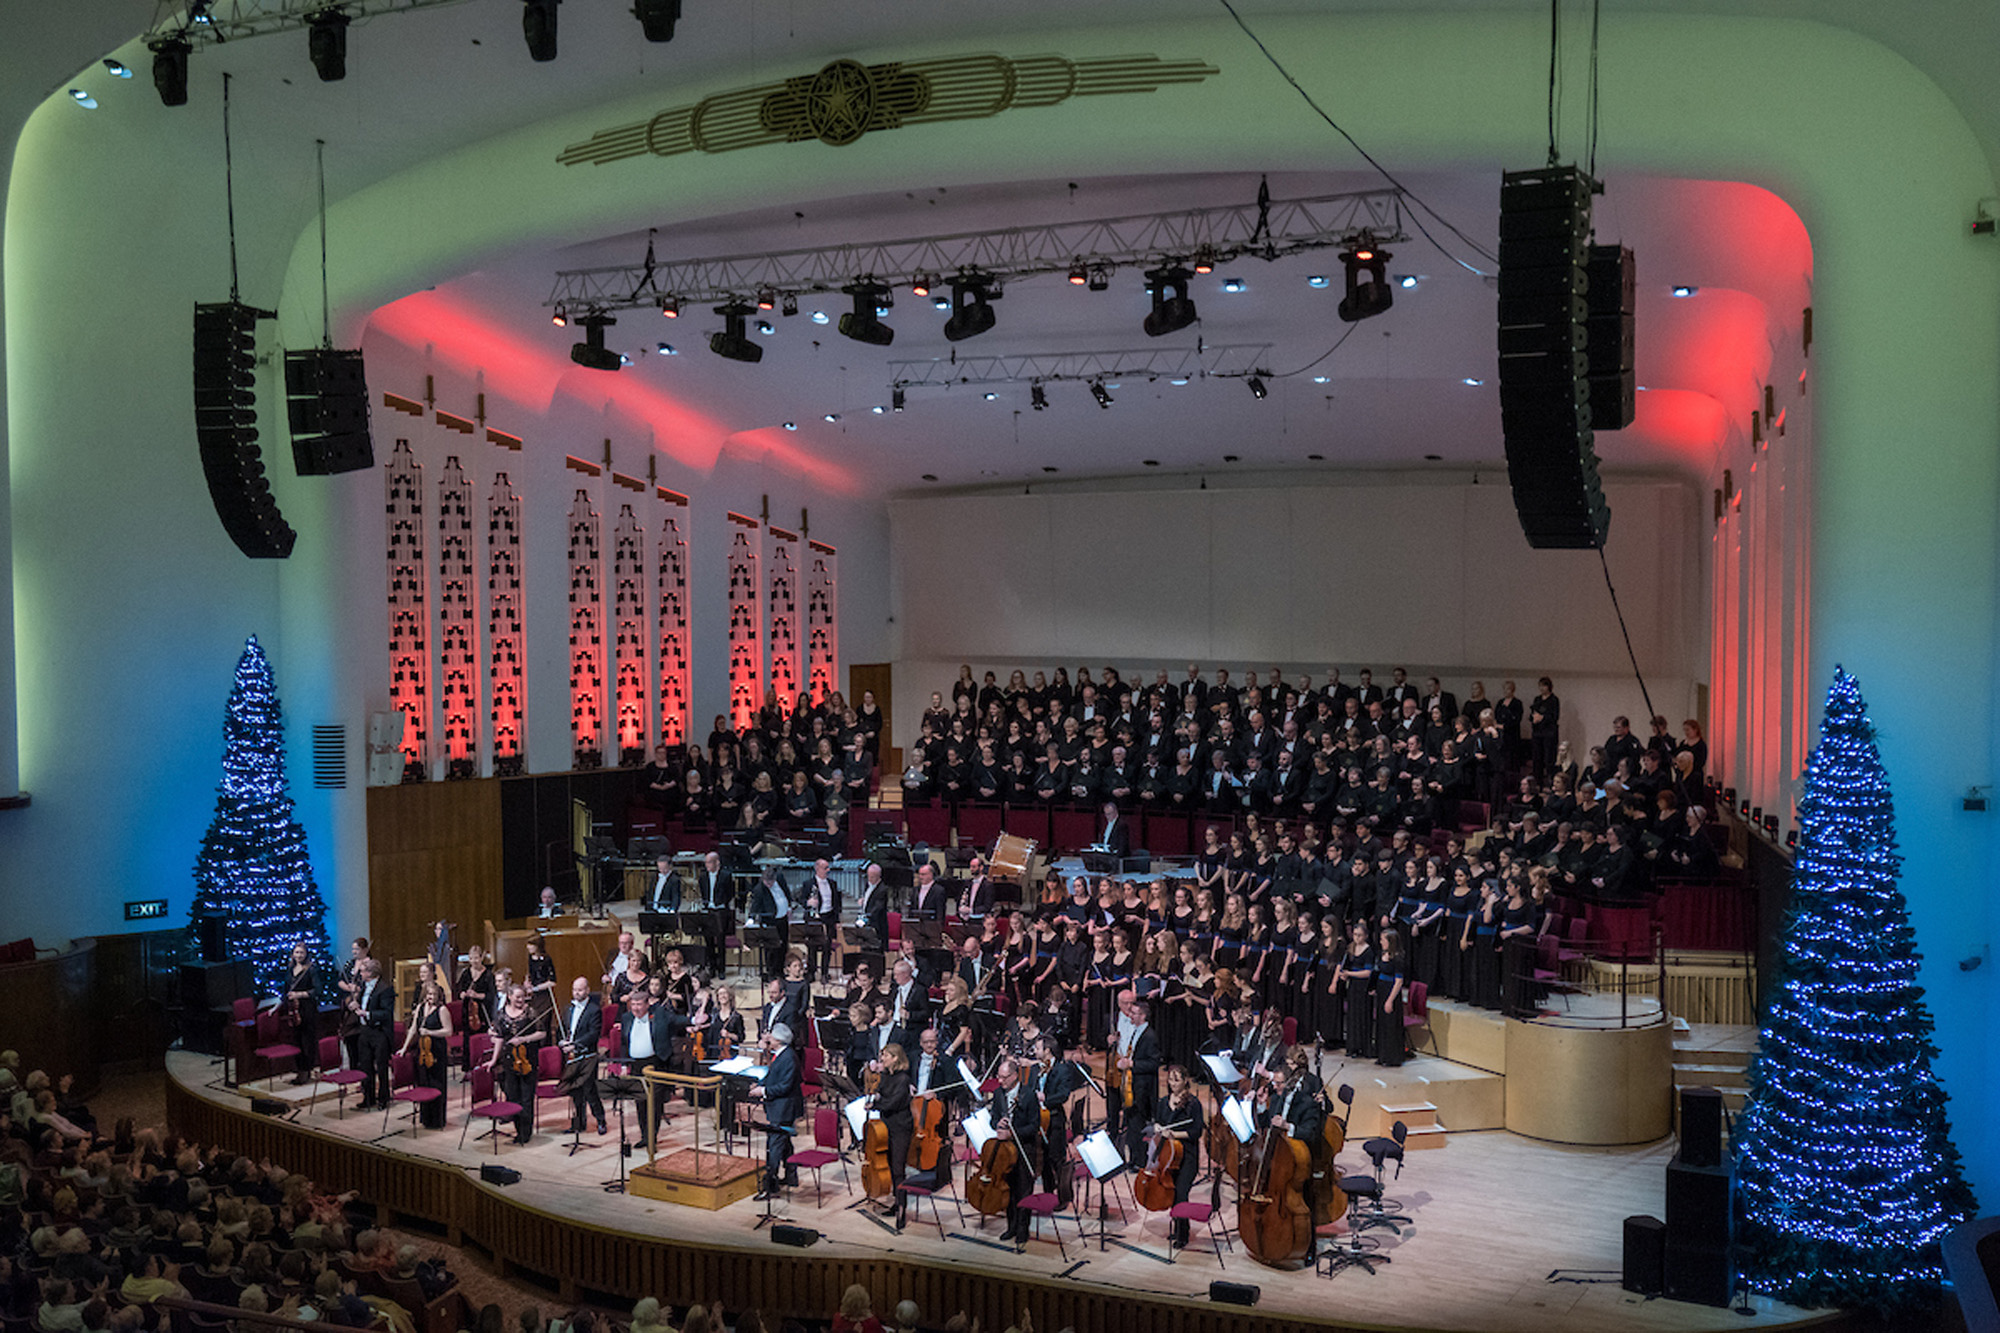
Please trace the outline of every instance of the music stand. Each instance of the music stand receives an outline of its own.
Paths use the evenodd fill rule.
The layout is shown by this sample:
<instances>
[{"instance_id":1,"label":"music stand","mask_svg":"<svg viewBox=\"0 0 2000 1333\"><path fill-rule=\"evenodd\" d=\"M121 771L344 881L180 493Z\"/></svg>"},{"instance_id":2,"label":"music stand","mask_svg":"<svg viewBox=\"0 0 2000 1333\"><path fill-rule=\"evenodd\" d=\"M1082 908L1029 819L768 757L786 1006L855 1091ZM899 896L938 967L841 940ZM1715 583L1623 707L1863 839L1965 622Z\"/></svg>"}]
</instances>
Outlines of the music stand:
<instances>
[{"instance_id":1,"label":"music stand","mask_svg":"<svg viewBox=\"0 0 2000 1333\"><path fill-rule=\"evenodd\" d=\"M622 1075L601 1079L600 1091L610 1096L615 1104L619 1119L618 1172L616 1179L602 1182L603 1192L623 1194L627 1192L627 1179L626 1162L631 1153L631 1144L628 1139L625 1112L625 1100L637 1097L640 1085L638 1080Z\"/></svg>"},{"instance_id":2,"label":"music stand","mask_svg":"<svg viewBox=\"0 0 2000 1333\"><path fill-rule=\"evenodd\" d=\"M566 1063L564 1071L556 1086L559 1091L569 1095L587 1079L595 1079L600 1055L593 1051L571 1057ZM596 1148L603 1145L581 1141L584 1107L572 1100L572 1140L567 1146L567 1156L573 1157L577 1151Z\"/></svg>"},{"instance_id":3,"label":"music stand","mask_svg":"<svg viewBox=\"0 0 2000 1333\"><path fill-rule=\"evenodd\" d=\"M902 924L902 935L920 950L944 948L944 932L941 922L926 920L912 920L906 917Z\"/></svg>"},{"instance_id":4,"label":"music stand","mask_svg":"<svg viewBox=\"0 0 2000 1333\"><path fill-rule=\"evenodd\" d=\"M1108 1231L1108 1191L1112 1181L1128 1168L1116 1144L1105 1130L1099 1129L1078 1142L1079 1155L1099 1189L1098 1215L1100 1252L1104 1251L1109 1243L1115 1243L1135 1253L1146 1254L1144 1250L1111 1237Z\"/></svg>"},{"instance_id":5,"label":"music stand","mask_svg":"<svg viewBox=\"0 0 2000 1333\"><path fill-rule=\"evenodd\" d=\"M928 948L919 947L916 952L919 963L929 969L930 973L938 979L941 985L944 978L954 974L956 965L956 958L951 950L942 947Z\"/></svg>"},{"instance_id":6,"label":"music stand","mask_svg":"<svg viewBox=\"0 0 2000 1333\"><path fill-rule=\"evenodd\" d=\"M642 909L637 916L639 930L641 934L650 938L665 935L670 936L682 933L681 914L674 911L657 911Z\"/></svg>"},{"instance_id":7,"label":"music stand","mask_svg":"<svg viewBox=\"0 0 2000 1333\"><path fill-rule=\"evenodd\" d=\"M759 951L759 975L763 975L762 952L769 950L783 951L786 943L786 934L782 922L777 925L749 925L738 928L737 938L739 954L753 949Z\"/></svg>"},{"instance_id":8,"label":"music stand","mask_svg":"<svg viewBox=\"0 0 2000 1333\"><path fill-rule=\"evenodd\" d=\"M825 962L831 953L827 927L824 923L814 919L792 924L791 944L804 946L809 961L816 956L821 960L820 975L823 979L825 973Z\"/></svg>"},{"instance_id":9,"label":"music stand","mask_svg":"<svg viewBox=\"0 0 2000 1333\"><path fill-rule=\"evenodd\" d=\"M753 1226L753 1230L781 1222L789 1223L791 1219L778 1216L773 1205L780 1189L775 1188L764 1192L764 1209ZM760 1120L752 1120L748 1126L749 1130L770 1133L784 1133L789 1137L795 1132L790 1128L780 1128ZM783 1177L773 1183L780 1188L784 1188Z\"/></svg>"},{"instance_id":10,"label":"music stand","mask_svg":"<svg viewBox=\"0 0 2000 1333\"><path fill-rule=\"evenodd\" d=\"M842 939L846 952L880 956L884 951L883 939L872 929L864 925L858 925L842 927Z\"/></svg>"}]
</instances>

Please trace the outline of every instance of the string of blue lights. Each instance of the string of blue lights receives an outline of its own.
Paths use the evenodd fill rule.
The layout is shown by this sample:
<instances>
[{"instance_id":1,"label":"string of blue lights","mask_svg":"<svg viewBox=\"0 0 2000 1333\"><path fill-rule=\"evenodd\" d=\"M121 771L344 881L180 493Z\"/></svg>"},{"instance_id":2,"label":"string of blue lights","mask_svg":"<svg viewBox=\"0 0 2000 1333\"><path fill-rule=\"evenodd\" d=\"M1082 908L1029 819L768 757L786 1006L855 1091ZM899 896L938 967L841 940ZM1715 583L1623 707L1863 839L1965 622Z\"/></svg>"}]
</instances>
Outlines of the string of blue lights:
<instances>
[{"instance_id":1,"label":"string of blue lights","mask_svg":"<svg viewBox=\"0 0 2000 1333\"><path fill-rule=\"evenodd\" d=\"M1932 1070L1934 1022L1917 980L1920 957L1899 882L1900 865L1890 787L1856 678L1838 668L1828 698L1820 738L1803 775L1793 893L1745 1110L1735 1131L1741 1271L1752 1289L1800 1306L1910 1311L1938 1300L1942 1278L1940 1239L1976 1211L1949 1129L1945 1095Z\"/></svg>"}]
</instances>

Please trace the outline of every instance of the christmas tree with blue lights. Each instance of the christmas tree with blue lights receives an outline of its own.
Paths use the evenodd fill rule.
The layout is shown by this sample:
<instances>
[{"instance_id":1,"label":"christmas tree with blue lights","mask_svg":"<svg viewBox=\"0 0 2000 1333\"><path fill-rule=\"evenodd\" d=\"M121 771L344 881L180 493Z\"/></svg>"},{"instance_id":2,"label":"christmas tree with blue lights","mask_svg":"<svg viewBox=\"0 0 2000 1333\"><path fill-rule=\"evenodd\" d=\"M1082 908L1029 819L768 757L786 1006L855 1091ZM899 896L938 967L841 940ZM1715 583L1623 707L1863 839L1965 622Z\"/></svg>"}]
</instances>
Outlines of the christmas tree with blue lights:
<instances>
[{"instance_id":1,"label":"christmas tree with blue lights","mask_svg":"<svg viewBox=\"0 0 2000 1333\"><path fill-rule=\"evenodd\" d=\"M325 924L326 908L314 881L303 828L295 818L286 773L283 718L267 658L253 635L239 659L225 717L223 768L215 816L203 840L195 871L194 916L221 915L226 958L250 960L259 994L280 994L288 978L293 947L303 941L325 980L334 975Z\"/></svg>"},{"instance_id":2,"label":"christmas tree with blue lights","mask_svg":"<svg viewBox=\"0 0 2000 1333\"><path fill-rule=\"evenodd\" d=\"M1816 749L1804 770L1792 897L1746 1106L1735 1130L1740 1268L1752 1289L1796 1305L1909 1311L1937 1301L1942 1278L1941 1239L1976 1210L1948 1129L1946 1098L1932 1071L1934 1022L1917 981L1920 958L1903 896L1889 784L1856 679L1837 667Z\"/></svg>"}]
</instances>

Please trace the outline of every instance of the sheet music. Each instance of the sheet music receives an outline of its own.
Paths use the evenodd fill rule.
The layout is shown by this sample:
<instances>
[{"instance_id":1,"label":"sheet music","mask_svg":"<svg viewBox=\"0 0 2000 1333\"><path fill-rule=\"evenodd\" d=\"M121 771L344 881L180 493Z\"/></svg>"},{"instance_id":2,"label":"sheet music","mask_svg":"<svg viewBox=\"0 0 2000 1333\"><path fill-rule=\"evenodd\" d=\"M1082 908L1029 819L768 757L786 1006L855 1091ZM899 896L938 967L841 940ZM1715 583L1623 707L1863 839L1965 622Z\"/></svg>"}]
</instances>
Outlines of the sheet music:
<instances>
[{"instance_id":1,"label":"sheet music","mask_svg":"<svg viewBox=\"0 0 2000 1333\"><path fill-rule=\"evenodd\" d=\"M1226 1122L1241 1143L1247 1143L1255 1132L1255 1114L1247 1098L1231 1097L1223 1102L1221 1112Z\"/></svg>"},{"instance_id":2,"label":"sheet music","mask_svg":"<svg viewBox=\"0 0 2000 1333\"><path fill-rule=\"evenodd\" d=\"M710 1066L711 1072L724 1075L741 1076L761 1081L764 1077L768 1066L759 1065L754 1059L746 1055L740 1055L729 1060L717 1062Z\"/></svg>"},{"instance_id":3,"label":"sheet music","mask_svg":"<svg viewBox=\"0 0 2000 1333\"><path fill-rule=\"evenodd\" d=\"M1227 1052L1213 1054L1204 1054L1200 1058L1218 1084L1232 1085L1240 1081L1244 1076L1237 1068Z\"/></svg>"},{"instance_id":4,"label":"sheet music","mask_svg":"<svg viewBox=\"0 0 2000 1333\"><path fill-rule=\"evenodd\" d=\"M868 1118L868 1097L864 1095L847 1102L843 1107L843 1113L857 1141L863 1140L865 1124Z\"/></svg>"},{"instance_id":5,"label":"sheet music","mask_svg":"<svg viewBox=\"0 0 2000 1333\"><path fill-rule=\"evenodd\" d=\"M990 1111L982 1109L965 1117L961 1125L972 1151L977 1155L994 1135Z\"/></svg>"},{"instance_id":6,"label":"sheet music","mask_svg":"<svg viewBox=\"0 0 2000 1333\"><path fill-rule=\"evenodd\" d=\"M1084 1138L1078 1145L1079 1155L1089 1170L1093 1178L1100 1181L1126 1165L1118 1148L1107 1132L1101 1129Z\"/></svg>"},{"instance_id":7,"label":"sheet music","mask_svg":"<svg viewBox=\"0 0 2000 1333\"><path fill-rule=\"evenodd\" d=\"M957 1063L958 1072L965 1087L975 1094L980 1090L981 1080L965 1058L961 1057Z\"/></svg>"}]
</instances>

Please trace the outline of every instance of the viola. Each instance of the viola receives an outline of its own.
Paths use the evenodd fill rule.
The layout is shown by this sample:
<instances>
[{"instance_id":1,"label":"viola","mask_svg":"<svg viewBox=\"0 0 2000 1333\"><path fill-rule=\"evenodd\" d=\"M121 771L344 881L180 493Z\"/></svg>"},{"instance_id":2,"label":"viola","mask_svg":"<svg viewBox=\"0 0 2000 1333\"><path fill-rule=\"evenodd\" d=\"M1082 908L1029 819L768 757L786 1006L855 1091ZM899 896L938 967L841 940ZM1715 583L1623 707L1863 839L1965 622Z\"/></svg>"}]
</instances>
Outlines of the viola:
<instances>
[{"instance_id":1,"label":"viola","mask_svg":"<svg viewBox=\"0 0 2000 1333\"><path fill-rule=\"evenodd\" d=\"M914 1129L911 1147L911 1161L919 1171L931 1172L936 1170L943 1149L945 1108L939 1098L926 1094L920 1094L911 1098Z\"/></svg>"},{"instance_id":2,"label":"viola","mask_svg":"<svg viewBox=\"0 0 2000 1333\"><path fill-rule=\"evenodd\" d=\"M513 1046L511 1069L516 1075L529 1076L535 1073L535 1064L526 1042L519 1042ZM519 1036L526 1034L517 1032L512 1035Z\"/></svg>"},{"instance_id":3,"label":"viola","mask_svg":"<svg viewBox=\"0 0 2000 1333\"><path fill-rule=\"evenodd\" d=\"M965 1201L983 1216L999 1216L1005 1213L1010 1203L1009 1179L1019 1159L1019 1148L1011 1137L996 1134L982 1149L978 1158L968 1164L964 1190Z\"/></svg>"},{"instance_id":4,"label":"viola","mask_svg":"<svg viewBox=\"0 0 2000 1333\"><path fill-rule=\"evenodd\" d=\"M1252 1141L1249 1159L1244 1163L1239 1206L1239 1234L1248 1252L1259 1262L1282 1271L1304 1267L1313 1237L1312 1215L1303 1198L1303 1185L1311 1173L1306 1145L1270 1125Z\"/></svg>"},{"instance_id":5,"label":"viola","mask_svg":"<svg viewBox=\"0 0 2000 1333\"><path fill-rule=\"evenodd\" d=\"M1185 1147L1180 1141L1156 1135L1150 1149L1147 1165L1134 1177L1133 1190L1136 1203L1149 1212L1167 1212L1176 1202L1176 1177L1185 1154Z\"/></svg>"}]
</instances>

